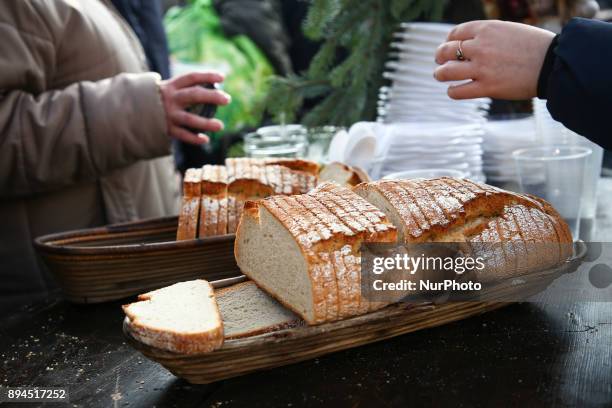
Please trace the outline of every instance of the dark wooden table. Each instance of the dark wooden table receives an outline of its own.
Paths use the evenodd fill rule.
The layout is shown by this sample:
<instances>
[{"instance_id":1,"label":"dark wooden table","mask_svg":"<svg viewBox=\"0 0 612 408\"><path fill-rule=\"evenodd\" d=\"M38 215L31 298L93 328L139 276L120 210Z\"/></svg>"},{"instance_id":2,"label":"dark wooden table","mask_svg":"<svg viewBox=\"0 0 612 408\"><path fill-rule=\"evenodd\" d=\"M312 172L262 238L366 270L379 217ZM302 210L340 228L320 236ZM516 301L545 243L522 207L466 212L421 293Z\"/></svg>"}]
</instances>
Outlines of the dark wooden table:
<instances>
[{"instance_id":1,"label":"dark wooden table","mask_svg":"<svg viewBox=\"0 0 612 408\"><path fill-rule=\"evenodd\" d=\"M518 303L493 312L437 328L411 334L306 362L207 385L197 386L176 378L160 366L147 360L125 343L121 330L122 314L119 302L91 306L74 305L58 300L32 306L0 321L0 386L68 386L72 406L93 407L189 407L212 406L266 407L329 406L335 407L436 406L491 406L495 407L568 406L612 406L612 303L579 301L569 298L543 303ZM605 179L602 183L595 241L612 242L612 179ZM595 263L612 264L612 254L604 253Z\"/></svg>"}]
</instances>

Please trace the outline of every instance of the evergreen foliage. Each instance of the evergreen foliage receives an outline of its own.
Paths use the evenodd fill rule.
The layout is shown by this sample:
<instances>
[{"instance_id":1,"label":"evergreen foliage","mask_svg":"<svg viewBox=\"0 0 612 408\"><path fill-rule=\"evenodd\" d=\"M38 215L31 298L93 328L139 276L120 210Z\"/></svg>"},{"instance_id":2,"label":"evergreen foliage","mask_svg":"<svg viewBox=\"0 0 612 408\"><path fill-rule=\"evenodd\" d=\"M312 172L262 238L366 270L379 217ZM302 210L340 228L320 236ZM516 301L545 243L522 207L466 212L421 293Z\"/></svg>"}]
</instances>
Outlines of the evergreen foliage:
<instances>
[{"instance_id":1,"label":"evergreen foliage","mask_svg":"<svg viewBox=\"0 0 612 408\"><path fill-rule=\"evenodd\" d=\"M267 110L278 120L283 117L287 122L294 122L305 100L316 98L317 104L304 115L301 121L308 126L334 125L347 126L359 120L371 120L375 118L378 91L384 82L382 75L390 43L401 22L417 20L435 21L441 18L446 0L313 0L303 24L304 33L311 39L323 41L321 47L306 72L285 77L276 76L271 79L271 86L265 102ZM340 49L347 56L339 62L337 56Z\"/></svg>"}]
</instances>

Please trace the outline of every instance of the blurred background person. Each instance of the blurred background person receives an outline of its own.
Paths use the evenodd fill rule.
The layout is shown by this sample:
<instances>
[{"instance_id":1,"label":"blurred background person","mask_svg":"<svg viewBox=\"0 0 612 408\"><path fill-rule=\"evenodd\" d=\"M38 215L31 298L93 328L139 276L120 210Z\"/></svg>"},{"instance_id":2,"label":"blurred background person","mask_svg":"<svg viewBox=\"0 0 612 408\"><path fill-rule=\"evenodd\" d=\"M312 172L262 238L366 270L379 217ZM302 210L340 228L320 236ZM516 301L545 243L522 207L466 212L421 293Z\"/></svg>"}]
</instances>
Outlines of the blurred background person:
<instances>
[{"instance_id":1,"label":"blurred background person","mask_svg":"<svg viewBox=\"0 0 612 408\"><path fill-rule=\"evenodd\" d=\"M34 237L55 232L173 214L178 210L179 185L170 153L170 138L198 144L206 143L208 138L185 129L190 128L205 132L219 131L224 125L218 120L200 118L185 111L186 107L199 103L228 104L230 97L223 92L206 90L197 85L204 82L221 82L224 76L213 73L186 74L163 82L157 73L151 73L138 39L110 2L105 0L56 0L0 1L0 14L4 22L0 26L0 176L0 219L4 220L0 233L0 306L43 298L54 285L32 247Z\"/></svg>"}]
</instances>

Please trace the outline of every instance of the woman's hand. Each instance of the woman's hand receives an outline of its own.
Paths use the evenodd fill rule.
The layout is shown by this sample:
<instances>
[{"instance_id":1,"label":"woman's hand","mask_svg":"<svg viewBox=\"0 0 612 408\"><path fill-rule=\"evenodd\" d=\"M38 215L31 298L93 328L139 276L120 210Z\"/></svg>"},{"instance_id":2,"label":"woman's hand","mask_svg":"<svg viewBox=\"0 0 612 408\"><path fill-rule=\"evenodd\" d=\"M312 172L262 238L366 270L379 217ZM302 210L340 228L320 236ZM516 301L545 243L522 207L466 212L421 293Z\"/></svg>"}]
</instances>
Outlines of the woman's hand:
<instances>
[{"instance_id":1,"label":"woman's hand","mask_svg":"<svg viewBox=\"0 0 612 408\"><path fill-rule=\"evenodd\" d=\"M160 82L160 87L163 103L166 112L167 132L172 137L191 144L203 144L209 141L208 135L192 133L187 128L196 129L203 132L209 131L214 132L223 129L223 124L220 120L204 118L186 111L187 107L197 104L206 104L227 105L231 100L231 96L222 91L202 88L199 84L223 82L224 78L221 74L209 72L194 72Z\"/></svg>"},{"instance_id":2,"label":"woman's hand","mask_svg":"<svg viewBox=\"0 0 612 408\"><path fill-rule=\"evenodd\" d=\"M452 99L464 99L484 97L513 100L520 99L529 99L537 95L537 84L540 72L547 50L555 34L549 31L523 24L491 20L493 21L473 21L456 26L449 34L446 42L439 46L435 56L437 64L443 64L435 70L434 77L440 81L473 80L464 84L449 87L448 94ZM465 61L458 61L456 55L460 42Z\"/></svg>"}]
</instances>

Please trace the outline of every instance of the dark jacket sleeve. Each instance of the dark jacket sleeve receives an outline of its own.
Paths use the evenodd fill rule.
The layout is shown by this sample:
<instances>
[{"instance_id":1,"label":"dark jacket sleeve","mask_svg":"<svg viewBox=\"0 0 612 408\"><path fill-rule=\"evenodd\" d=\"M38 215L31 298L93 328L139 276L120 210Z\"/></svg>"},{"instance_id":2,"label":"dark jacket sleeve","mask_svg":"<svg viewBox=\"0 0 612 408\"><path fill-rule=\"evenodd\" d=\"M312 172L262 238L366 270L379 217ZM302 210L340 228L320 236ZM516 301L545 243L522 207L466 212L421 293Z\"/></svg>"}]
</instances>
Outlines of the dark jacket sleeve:
<instances>
[{"instance_id":1,"label":"dark jacket sleeve","mask_svg":"<svg viewBox=\"0 0 612 408\"><path fill-rule=\"evenodd\" d=\"M553 118L572 130L588 138L606 149L612 149L612 24L579 18L575 18L570 21L553 43L548 55L553 54L552 62L543 66L538 86L539 97L547 100L547 107Z\"/></svg>"}]
</instances>

